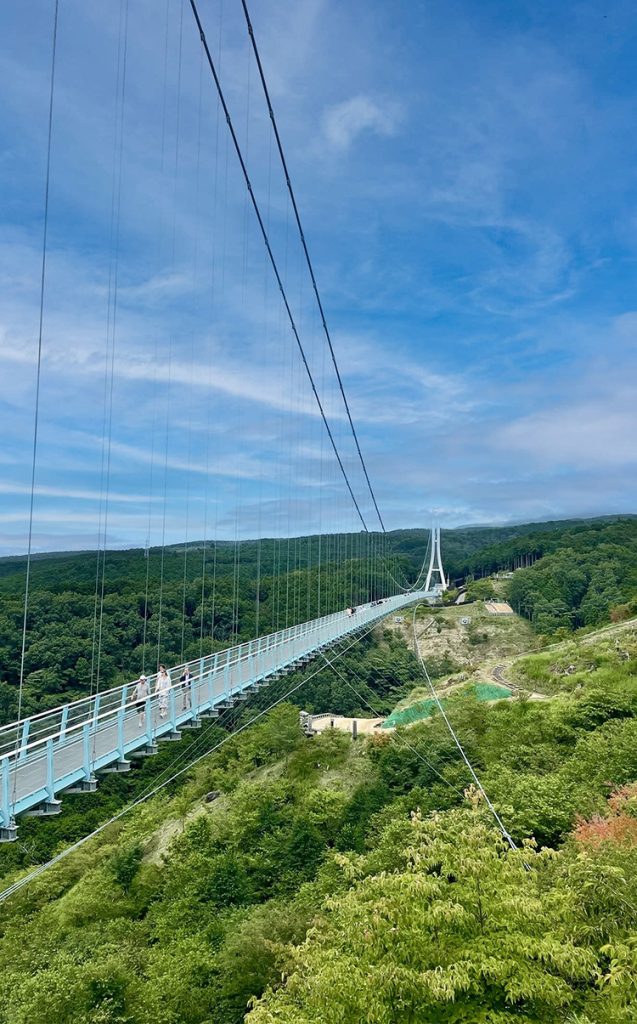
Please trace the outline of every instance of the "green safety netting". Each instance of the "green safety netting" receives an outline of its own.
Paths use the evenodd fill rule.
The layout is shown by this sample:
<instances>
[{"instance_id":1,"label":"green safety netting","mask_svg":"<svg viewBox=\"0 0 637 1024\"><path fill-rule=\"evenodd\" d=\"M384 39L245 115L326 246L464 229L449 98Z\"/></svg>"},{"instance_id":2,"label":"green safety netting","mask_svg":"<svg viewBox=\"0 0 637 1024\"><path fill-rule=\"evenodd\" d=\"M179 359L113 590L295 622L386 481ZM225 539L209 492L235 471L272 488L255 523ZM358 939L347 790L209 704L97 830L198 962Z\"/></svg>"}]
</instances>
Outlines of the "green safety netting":
<instances>
[{"instance_id":1,"label":"green safety netting","mask_svg":"<svg viewBox=\"0 0 637 1024\"><path fill-rule=\"evenodd\" d=\"M381 728L391 728L412 723L429 717L436 703L431 697L414 703L406 708L392 712L384 722ZM455 692L473 693L480 702L511 698L513 692L505 687L496 684L480 683Z\"/></svg>"}]
</instances>

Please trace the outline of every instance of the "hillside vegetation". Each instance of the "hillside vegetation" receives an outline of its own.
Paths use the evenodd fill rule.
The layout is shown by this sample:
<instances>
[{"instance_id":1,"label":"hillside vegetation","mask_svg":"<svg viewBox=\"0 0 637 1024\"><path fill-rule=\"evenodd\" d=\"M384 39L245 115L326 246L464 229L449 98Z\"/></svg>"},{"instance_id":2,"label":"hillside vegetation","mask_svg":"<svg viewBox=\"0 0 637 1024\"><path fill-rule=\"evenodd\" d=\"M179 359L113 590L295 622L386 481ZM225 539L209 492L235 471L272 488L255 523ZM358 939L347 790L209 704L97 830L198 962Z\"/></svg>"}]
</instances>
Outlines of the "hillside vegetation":
<instances>
[{"instance_id":1,"label":"hillside vegetation","mask_svg":"<svg viewBox=\"0 0 637 1024\"><path fill-rule=\"evenodd\" d=\"M512 567L518 560L527 559L535 564L515 571L509 585L509 597L515 609L530 619L539 634L553 634L558 630L565 632L582 627L599 625L614 615L617 619L637 613L637 517L625 517L614 521L599 521L561 528L548 532L530 533L484 550L472 558L467 565L467 570L481 575Z\"/></svg>"},{"instance_id":2,"label":"hillside vegetation","mask_svg":"<svg viewBox=\"0 0 637 1024\"><path fill-rule=\"evenodd\" d=\"M103 689L131 680L141 671L152 672L160 659L172 664L365 600L368 594L384 593L388 565L379 560L374 567L363 557L363 539L360 533L228 543L224 542L155 549L106 552L104 563L94 552L38 555L32 565L26 650L23 713L27 715L64 703L99 687ZM612 610L637 592L637 518L460 529L442 533L446 570L454 577L506 567L516 557L540 559L531 569L516 572L511 587L516 608L542 633L605 621ZM16 685L19 677L25 564L24 558L0 558L0 721L10 721L17 713ZM392 571L416 579L428 542L427 530L402 530L387 535ZM103 572L104 600L100 597Z\"/></svg>"},{"instance_id":3,"label":"hillside vegetation","mask_svg":"<svg viewBox=\"0 0 637 1024\"><path fill-rule=\"evenodd\" d=\"M24 1024L234 1024L246 1014L249 1024L320 1022L515 1022L606 1024L635 1020L637 905L637 637L634 628L589 644L580 658L574 644L519 661L519 676L549 688L554 698L540 703L517 698L488 708L466 695L448 698L448 713L491 798L521 850L510 852L477 794L441 718L357 743L335 733L308 740L299 734L297 709L282 706L199 765L185 786L133 813L2 907L0 947L0 1022ZM212 788L223 795L210 805L201 799ZM347 675L358 688L357 668L350 664Z\"/></svg>"},{"instance_id":4,"label":"hillside vegetation","mask_svg":"<svg viewBox=\"0 0 637 1024\"><path fill-rule=\"evenodd\" d=\"M389 713L394 705L409 693L420 678L420 670L414 655L393 632L378 627L373 634L358 638L354 647L346 646L338 661L338 674L318 658L305 668L272 682L263 690L211 722L205 722L198 733L184 732L180 741L160 744L158 756L135 762L131 773L101 776L97 792L89 795L63 793L61 814L45 821L35 818L21 817L19 825L19 842L0 846L0 877L15 869L45 862L59 849L89 833L125 805L189 762L191 758L207 750L250 721L258 714L293 691L287 699L299 709L319 713L331 708L343 714L364 717L372 705L382 715ZM351 678L355 686L351 687L343 680Z\"/></svg>"}]
</instances>

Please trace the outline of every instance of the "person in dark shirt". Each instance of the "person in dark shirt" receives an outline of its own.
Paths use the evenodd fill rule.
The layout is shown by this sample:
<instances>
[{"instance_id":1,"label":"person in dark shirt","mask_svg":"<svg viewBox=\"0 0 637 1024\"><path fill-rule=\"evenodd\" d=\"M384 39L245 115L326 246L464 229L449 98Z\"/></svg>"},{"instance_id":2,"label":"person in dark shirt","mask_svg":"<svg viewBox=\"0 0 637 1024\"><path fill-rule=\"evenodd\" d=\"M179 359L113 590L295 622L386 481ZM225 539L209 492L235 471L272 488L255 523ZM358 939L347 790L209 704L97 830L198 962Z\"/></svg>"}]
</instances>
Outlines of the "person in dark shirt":
<instances>
[{"instance_id":1,"label":"person in dark shirt","mask_svg":"<svg viewBox=\"0 0 637 1024\"><path fill-rule=\"evenodd\" d=\"M180 677L180 683L182 684L183 706L183 710L186 710L192 706L192 675L187 665Z\"/></svg>"}]
</instances>

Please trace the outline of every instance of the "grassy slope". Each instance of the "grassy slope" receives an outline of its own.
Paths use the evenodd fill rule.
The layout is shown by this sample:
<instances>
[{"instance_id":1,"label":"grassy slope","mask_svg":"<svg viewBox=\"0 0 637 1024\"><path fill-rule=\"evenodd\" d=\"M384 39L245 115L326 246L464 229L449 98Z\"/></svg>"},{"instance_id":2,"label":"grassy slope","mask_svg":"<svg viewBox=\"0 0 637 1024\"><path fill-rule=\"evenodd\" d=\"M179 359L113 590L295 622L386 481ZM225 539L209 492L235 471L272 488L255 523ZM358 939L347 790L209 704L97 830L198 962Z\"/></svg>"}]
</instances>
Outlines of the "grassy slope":
<instances>
[{"instance_id":1,"label":"grassy slope","mask_svg":"<svg viewBox=\"0 0 637 1024\"><path fill-rule=\"evenodd\" d=\"M483 602L476 602L471 604L430 609L423 606L418 609L416 623L419 650L426 662L429 672L436 680L437 690L444 695L469 682L480 685L494 683L493 672L497 665L508 663L510 658L533 649L538 641L529 623L519 615L495 616L487 612ZM400 710L431 697L427 684L417 686L394 710ZM410 612L401 624L392 621L391 627L402 635L409 646L413 646L413 619ZM468 617L472 621L464 626L461 620Z\"/></svg>"},{"instance_id":2,"label":"grassy slope","mask_svg":"<svg viewBox=\"0 0 637 1024\"><path fill-rule=\"evenodd\" d=\"M330 838L337 850L356 848L360 840L347 823L353 804L384 788L384 801L399 800L363 825L373 850L385 825L395 830L416 805L427 811L461 800L466 777L439 718L410 730L408 748L400 735L354 745L334 735L310 743L297 739L295 712L280 712L276 723L249 731L234 748L201 764L184 790L171 796L160 796L43 878L28 896L4 907L0 960L4 1002L0 999L0 1022L117 1021L119 1017L81 1016L82 1005L122 997L122 1019L135 1021L240 1021L247 996L278 980L285 965L282 942L301 942L325 897L355 884L321 842ZM516 660L517 681L549 688L558 699L534 704L518 700L488 708L461 697L449 699L449 712L489 791L517 837L533 831L544 842L559 843L578 815L603 810L609 787L636 778L635 738L637 630L634 624ZM255 876L254 903L215 903L228 894L229 878L218 884L219 861L226 871L241 860ZM305 846L294 848L301 836L326 862L315 883ZM598 908L600 946L615 913L608 900ZM457 796L436 781L426 764L431 761L460 792ZM204 805L201 796L212 787L227 793L218 804ZM142 856L128 880L126 858L140 843ZM281 873L284 859L296 849L294 873ZM27 984L30 970L44 971L36 986ZM596 885L582 891L583 902L595 899ZM284 822L291 818L297 823L289 837ZM251 973L258 953L261 974ZM385 955L397 955L392 939ZM209 853L213 839L220 852ZM276 868L271 882L268 862Z\"/></svg>"}]
</instances>

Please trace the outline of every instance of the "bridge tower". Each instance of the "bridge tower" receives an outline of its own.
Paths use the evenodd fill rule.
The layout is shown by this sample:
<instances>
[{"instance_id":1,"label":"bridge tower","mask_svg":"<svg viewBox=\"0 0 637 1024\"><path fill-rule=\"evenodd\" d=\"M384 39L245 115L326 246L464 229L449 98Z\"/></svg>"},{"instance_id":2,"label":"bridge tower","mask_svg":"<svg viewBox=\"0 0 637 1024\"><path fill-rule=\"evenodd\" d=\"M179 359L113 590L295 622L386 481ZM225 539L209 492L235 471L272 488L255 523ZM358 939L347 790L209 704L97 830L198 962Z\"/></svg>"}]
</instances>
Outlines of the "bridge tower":
<instances>
[{"instance_id":1,"label":"bridge tower","mask_svg":"<svg viewBox=\"0 0 637 1024\"><path fill-rule=\"evenodd\" d=\"M448 583L443 568L441 552L440 530L440 526L436 524L432 526L431 537L431 549L429 566L426 579L425 587L425 591L432 590L432 582L435 589L441 592L445 591L448 587ZM433 577L437 575L439 579L433 582Z\"/></svg>"}]
</instances>

